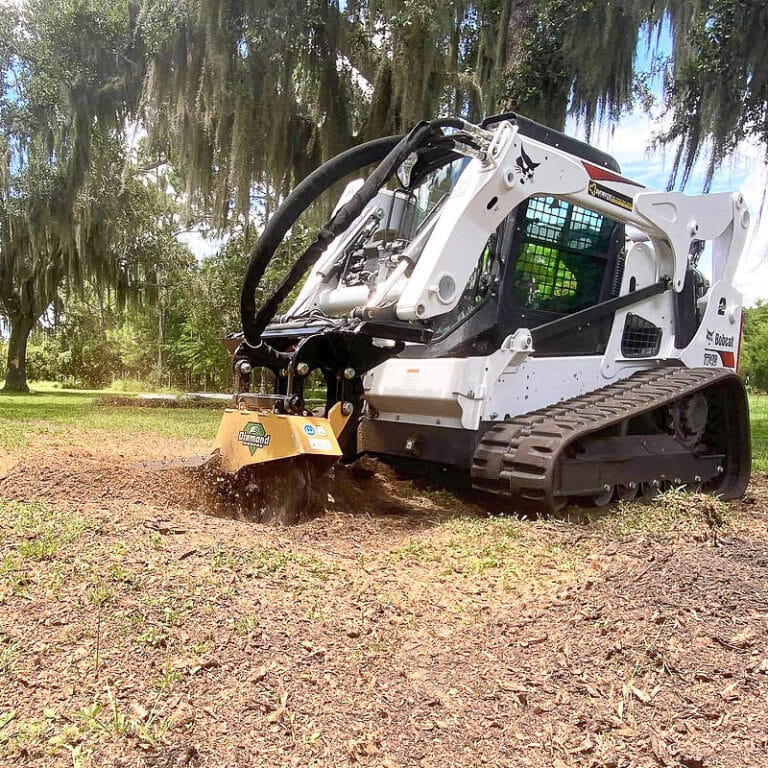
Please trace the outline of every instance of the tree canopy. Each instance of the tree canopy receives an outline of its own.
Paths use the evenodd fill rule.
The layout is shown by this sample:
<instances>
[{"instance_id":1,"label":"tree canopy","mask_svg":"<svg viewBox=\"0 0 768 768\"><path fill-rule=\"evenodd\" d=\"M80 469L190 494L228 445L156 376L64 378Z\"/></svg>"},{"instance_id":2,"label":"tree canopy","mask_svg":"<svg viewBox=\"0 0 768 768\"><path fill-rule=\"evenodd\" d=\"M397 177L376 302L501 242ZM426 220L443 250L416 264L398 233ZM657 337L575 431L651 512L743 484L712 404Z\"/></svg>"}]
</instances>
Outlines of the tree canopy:
<instances>
[{"instance_id":1,"label":"tree canopy","mask_svg":"<svg viewBox=\"0 0 768 768\"><path fill-rule=\"evenodd\" d=\"M252 215L254 193L266 204L323 160L359 140L405 130L417 120L451 112L475 120L497 111L518 110L555 128L562 128L569 112L589 126L615 118L643 93L647 73L636 55L639 46L655 52L663 26L669 32L673 52L656 63L663 76L670 128L659 139L675 148L674 177L684 184L700 154L710 149L710 174L744 136L768 142L768 67L762 54L762 42L768 34L768 13L763 4L739 0L583 0L574 4L571 0L355 0L340 5L336 0L212 0L144 0L136 22L148 56L141 111L156 151L165 153L184 172L189 199L197 198L219 228Z\"/></svg>"},{"instance_id":2,"label":"tree canopy","mask_svg":"<svg viewBox=\"0 0 768 768\"><path fill-rule=\"evenodd\" d=\"M5 5L0 11L0 158L0 304L12 327L5 388L26 389L25 366L26 337L47 308L58 303L61 289L78 290L88 276L105 289L114 288L121 304L132 288L152 270L152 259L143 242L147 229L155 227L153 216L147 217L148 192L139 180L125 177L126 160L125 125L140 89L135 82L133 57L141 55L135 46L128 9L124 3L109 3L30 0L19 13Z\"/></svg>"},{"instance_id":3,"label":"tree canopy","mask_svg":"<svg viewBox=\"0 0 768 768\"><path fill-rule=\"evenodd\" d=\"M751 139L768 148L768 60L765 55L765 42L768 37L768 4L747 0L696 0L669 4L669 12L672 23L674 47L666 69L665 100L671 116L671 127L661 138L676 147L674 179L679 172L683 184L687 181L695 163L703 153L709 152L706 187L711 182L714 172L743 139Z\"/></svg>"},{"instance_id":4,"label":"tree canopy","mask_svg":"<svg viewBox=\"0 0 768 768\"><path fill-rule=\"evenodd\" d=\"M768 32L766 4L735 0L347 0L29 0L21 5L0 5L0 308L12 325L7 386L24 387L24 352L29 331L48 308L61 317L62 301L96 289L118 313L127 301L154 300L159 292L158 362L169 361L183 347L176 336L163 337L165 311L171 329L177 307L168 293L173 215L148 182L147 168L164 167L190 212L212 230L243 233L221 258L224 264L254 239L258 226L289 188L328 157L366 138L405 131L417 120L452 113L473 120L512 109L559 129L570 115L590 127L617 119L625 109L648 98L648 61L663 78L667 128L658 140L674 149L673 181L684 186L697 159L709 158L709 177L741 140L750 137L768 147L768 65L761 51ZM223 283L209 278L218 266L186 264L182 284L204 304ZM207 316L197 303L187 319L186 356L221 309ZM234 269L229 278L235 291L238 275Z\"/></svg>"}]
</instances>

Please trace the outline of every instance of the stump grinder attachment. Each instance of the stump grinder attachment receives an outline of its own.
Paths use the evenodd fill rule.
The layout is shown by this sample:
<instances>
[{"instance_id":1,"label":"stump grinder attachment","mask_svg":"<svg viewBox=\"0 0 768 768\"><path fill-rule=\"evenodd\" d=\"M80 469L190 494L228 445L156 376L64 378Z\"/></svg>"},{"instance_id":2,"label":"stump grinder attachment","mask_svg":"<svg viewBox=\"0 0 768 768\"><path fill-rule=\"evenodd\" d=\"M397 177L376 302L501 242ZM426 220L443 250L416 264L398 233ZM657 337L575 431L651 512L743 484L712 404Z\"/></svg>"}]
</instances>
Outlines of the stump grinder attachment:
<instances>
[{"instance_id":1,"label":"stump grinder attachment","mask_svg":"<svg viewBox=\"0 0 768 768\"><path fill-rule=\"evenodd\" d=\"M344 416L342 403L338 403L331 408L327 418L323 417L276 413L264 407L260 408L256 405L249 408L243 403L241 407L226 409L219 428L215 446L219 457L219 470L235 474L247 467L305 456L312 457L330 466L343 456L337 439L348 420L348 414Z\"/></svg>"}]
</instances>

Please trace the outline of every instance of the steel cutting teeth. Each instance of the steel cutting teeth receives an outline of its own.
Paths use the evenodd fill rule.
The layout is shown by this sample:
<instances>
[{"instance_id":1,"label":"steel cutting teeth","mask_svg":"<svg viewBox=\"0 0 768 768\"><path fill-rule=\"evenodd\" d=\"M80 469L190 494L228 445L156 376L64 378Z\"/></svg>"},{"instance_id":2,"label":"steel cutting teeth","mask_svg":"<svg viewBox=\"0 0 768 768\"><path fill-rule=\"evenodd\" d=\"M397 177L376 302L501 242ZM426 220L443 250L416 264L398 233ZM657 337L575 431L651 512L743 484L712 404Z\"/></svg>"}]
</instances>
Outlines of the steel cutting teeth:
<instances>
[{"instance_id":1,"label":"steel cutting teeth","mask_svg":"<svg viewBox=\"0 0 768 768\"><path fill-rule=\"evenodd\" d=\"M312 517L322 512L327 502L331 476L330 472L332 463L323 457L300 456L246 467L236 473L220 472L213 478L220 496L241 515L265 522L292 524Z\"/></svg>"}]
</instances>

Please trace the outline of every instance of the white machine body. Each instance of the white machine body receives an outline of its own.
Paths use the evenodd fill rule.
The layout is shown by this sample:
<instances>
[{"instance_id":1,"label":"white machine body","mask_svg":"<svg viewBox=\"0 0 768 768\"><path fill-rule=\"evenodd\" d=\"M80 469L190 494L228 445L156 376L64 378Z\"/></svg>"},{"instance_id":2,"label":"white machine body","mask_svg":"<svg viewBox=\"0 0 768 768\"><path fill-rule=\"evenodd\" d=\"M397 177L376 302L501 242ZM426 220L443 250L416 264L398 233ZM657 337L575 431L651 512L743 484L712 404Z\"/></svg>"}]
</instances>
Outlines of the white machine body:
<instances>
[{"instance_id":1,"label":"white machine body","mask_svg":"<svg viewBox=\"0 0 768 768\"><path fill-rule=\"evenodd\" d=\"M356 222L319 260L284 320L315 313L319 317L363 316L387 309L403 323L421 324L455 311L490 239L506 217L527 201L540 198L620 222L634 233L624 242L623 271L615 297L626 297L667 280L667 289L615 310L607 343L600 354L538 356L532 328L519 327L499 347L484 354L426 357L398 356L371 370L363 380L369 419L471 430L485 424L515 417L594 390L641 370L677 362L688 367L737 368L743 305L732 281L749 229L749 215L741 194L690 195L658 191L522 134L512 122L501 122L491 131L480 131L483 152L454 164L440 179L447 190L428 211L420 209L419 201L399 190L382 190ZM710 283L697 299L697 328L681 346L675 315L675 295L685 291L693 244L706 243L711 253ZM627 356L622 350L627 326L639 316L658 328L659 345L646 354ZM535 300L537 286L533 280L528 288ZM409 230L410 236L391 235Z\"/></svg>"}]
</instances>

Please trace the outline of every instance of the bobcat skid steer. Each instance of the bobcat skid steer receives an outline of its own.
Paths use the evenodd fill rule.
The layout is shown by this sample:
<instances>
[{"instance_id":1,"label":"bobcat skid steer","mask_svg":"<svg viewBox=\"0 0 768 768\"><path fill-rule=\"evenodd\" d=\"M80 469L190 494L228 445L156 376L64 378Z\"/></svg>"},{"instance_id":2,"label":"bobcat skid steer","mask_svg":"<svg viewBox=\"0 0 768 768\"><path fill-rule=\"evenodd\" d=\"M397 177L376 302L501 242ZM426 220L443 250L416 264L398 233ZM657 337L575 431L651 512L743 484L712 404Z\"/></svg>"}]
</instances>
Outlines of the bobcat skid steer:
<instances>
[{"instance_id":1,"label":"bobcat skid steer","mask_svg":"<svg viewBox=\"0 0 768 768\"><path fill-rule=\"evenodd\" d=\"M236 379L235 406L225 412L218 439L222 470L234 474L253 464L273 463L275 468L297 462L324 471L340 459L348 463L363 454L435 465L466 476L478 492L507 495L550 510L587 499L598 505L655 494L669 486L688 486L732 499L743 495L751 472L747 395L737 373L743 306L732 282L750 222L741 194L690 195L652 190L622 175L616 160L599 150L510 112L474 125L457 118L420 123L407 135L383 138L357 146L328 161L298 185L268 223L252 255L241 293L242 332L232 353ZM255 291L271 257L298 218L325 189L371 165L367 178L349 183L333 215L269 299L256 311ZM320 379L325 390L324 407L311 411L304 397L308 382ZM258 367L272 372L270 392L251 392ZM277 316L281 303L302 279L306 279L289 311Z\"/></svg>"}]
</instances>

